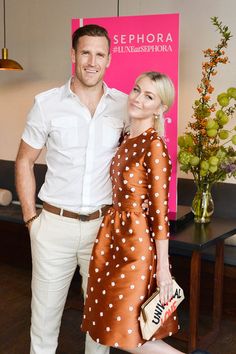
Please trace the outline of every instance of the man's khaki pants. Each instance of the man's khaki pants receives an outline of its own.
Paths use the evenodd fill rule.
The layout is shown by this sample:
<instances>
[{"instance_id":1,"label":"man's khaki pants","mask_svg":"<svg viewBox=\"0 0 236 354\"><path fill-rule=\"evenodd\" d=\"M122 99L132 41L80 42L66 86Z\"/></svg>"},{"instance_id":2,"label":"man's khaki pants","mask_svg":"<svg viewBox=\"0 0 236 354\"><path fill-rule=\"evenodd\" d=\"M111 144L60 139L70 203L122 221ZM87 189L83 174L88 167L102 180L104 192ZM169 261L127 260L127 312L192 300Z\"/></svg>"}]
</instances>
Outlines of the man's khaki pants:
<instances>
[{"instance_id":1,"label":"man's khaki pants","mask_svg":"<svg viewBox=\"0 0 236 354\"><path fill-rule=\"evenodd\" d=\"M86 294L87 281L89 262L92 249L102 218L100 218L87 222L77 220L53 214L43 210L39 217L32 223L30 232L32 256L33 267L32 276L32 300L31 307L32 311L31 324L31 345L30 354L55 354L58 342L58 338L62 315L70 284L78 264L82 278L82 286L84 294ZM109 348L94 342L87 334L86 343L85 354L109 354Z\"/></svg>"}]
</instances>

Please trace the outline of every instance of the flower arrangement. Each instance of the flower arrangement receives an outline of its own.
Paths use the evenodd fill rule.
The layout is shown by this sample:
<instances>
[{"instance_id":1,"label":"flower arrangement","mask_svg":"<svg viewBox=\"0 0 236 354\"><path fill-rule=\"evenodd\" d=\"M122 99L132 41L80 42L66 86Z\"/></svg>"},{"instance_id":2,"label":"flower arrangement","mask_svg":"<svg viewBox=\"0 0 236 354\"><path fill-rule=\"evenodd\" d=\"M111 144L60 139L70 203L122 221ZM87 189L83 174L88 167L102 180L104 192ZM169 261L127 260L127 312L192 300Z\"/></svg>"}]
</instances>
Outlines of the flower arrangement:
<instances>
[{"instance_id":1,"label":"flower arrangement","mask_svg":"<svg viewBox=\"0 0 236 354\"><path fill-rule=\"evenodd\" d=\"M232 177L236 178L236 126L230 129L226 128L227 124L231 122L234 116L236 109L236 87L229 87L226 92L219 93L217 97L217 102L211 103L211 96L214 91L212 84L212 79L217 73L217 68L219 64L225 64L229 62L228 58L225 54L225 50L232 35L227 26L223 26L216 16L210 19L222 38L215 49L208 49L203 51L206 61L202 63L202 77L197 89L200 96L193 104L193 113L192 117L194 121L189 122L186 130L184 134L178 137L178 143L179 147L178 160L182 171L192 173L195 182L199 193L206 189L206 187L210 188L214 182L223 181L228 177ZM197 206L200 207L200 201Z\"/></svg>"}]
</instances>

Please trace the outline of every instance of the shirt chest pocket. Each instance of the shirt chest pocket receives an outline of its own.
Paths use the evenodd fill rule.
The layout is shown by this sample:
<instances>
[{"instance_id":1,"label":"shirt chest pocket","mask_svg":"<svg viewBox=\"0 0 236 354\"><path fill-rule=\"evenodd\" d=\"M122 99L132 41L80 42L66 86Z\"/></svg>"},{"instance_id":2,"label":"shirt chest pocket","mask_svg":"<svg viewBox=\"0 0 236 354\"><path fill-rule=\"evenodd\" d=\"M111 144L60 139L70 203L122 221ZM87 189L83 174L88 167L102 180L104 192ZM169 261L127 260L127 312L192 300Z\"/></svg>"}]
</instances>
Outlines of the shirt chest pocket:
<instances>
[{"instance_id":1,"label":"shirt chest pocket","mask_svg":"<svg viewBox=\"0 0 236 354\"><path fill-rule=\"evenodd\" d=\"M79 128L77 120L66 117L61 117L63 118L53 119L51 123L51 131L50 135L54 144L59 147L62 148L66 148L77 147L81 145L82 143L79 138Z\"/></svg>"},{"instance_id":2,"label":"shirt chest pocket","mask_svg":"<svg viewBox=\"0 0 236 354\"><path fill-rule=\"evenodd\" d=\"M117 147L119 139L121 135L123 128L123 121L109 117L104 117L102 125L102 144L104 147L108 147L112 148Z\"/></svg>"}]
</instances>

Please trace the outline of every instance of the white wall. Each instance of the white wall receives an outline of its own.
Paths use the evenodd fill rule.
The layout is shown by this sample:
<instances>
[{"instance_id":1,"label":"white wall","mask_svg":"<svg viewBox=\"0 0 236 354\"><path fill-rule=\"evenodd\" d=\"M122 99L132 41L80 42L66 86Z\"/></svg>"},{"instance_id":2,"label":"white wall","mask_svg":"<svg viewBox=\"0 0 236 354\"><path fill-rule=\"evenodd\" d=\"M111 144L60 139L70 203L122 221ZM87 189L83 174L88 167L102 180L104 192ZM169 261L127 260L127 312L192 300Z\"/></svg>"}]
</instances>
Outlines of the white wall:
<instances>
[{"instance_id":1,"label":"white wall","mask_svg":"<svg viewBox=\"0 0 236 354\"><path fill-rule=\"evenodd\" d=\"M14 160L16 155L20 138L25 122L26 115L32 104L35 94L49 88L62 84L69 78L71 69L70 54L71 18L82 17L104 17L117 15L117 0L20 0L6 0L7 44L9 51L9 57L20 62L24 68L24 72L8 72L0 71L0 159ZM230 41L227 53L230 59L230 63L221 67L213 85L218 93L231 86L236 86L236 23L235 19L236 5L235 0L200 0L196 1L186 0L120 0L120 15L139 15L165 13L180 13L180 77L179 88L180 92L179 105L179 134L183 131L192 114L192 103L197 96L196 88L201 79L201 64L203 60L202 50L214 46L218 43L219 37L209 18L217 15L221 21L230 28L234 36ZM2 29L3 31L2 4L0 0L0 46L3 47ZM45 162L42 155L37 162Z\"/></svg>"}]
</instances>

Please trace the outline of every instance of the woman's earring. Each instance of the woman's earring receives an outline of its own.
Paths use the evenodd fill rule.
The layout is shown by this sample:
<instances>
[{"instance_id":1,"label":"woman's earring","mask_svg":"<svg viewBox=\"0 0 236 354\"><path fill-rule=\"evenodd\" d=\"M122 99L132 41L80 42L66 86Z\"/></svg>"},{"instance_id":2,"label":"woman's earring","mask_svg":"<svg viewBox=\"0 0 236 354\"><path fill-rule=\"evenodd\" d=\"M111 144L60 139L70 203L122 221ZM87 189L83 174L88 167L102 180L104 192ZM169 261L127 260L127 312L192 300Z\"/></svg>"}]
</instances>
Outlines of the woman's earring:
<instances>
[{"instance_id":1,"label":"woman's earring","mask_svg":"<svg viewBox=\"0 0 236 354\"><path fill-rule=\"evenodd\" d=\"M156 118L156 120L160 118L160 114L153 113L155 114L153 114L154 118L155 120Z\"/></svg>"}]
</instances>

